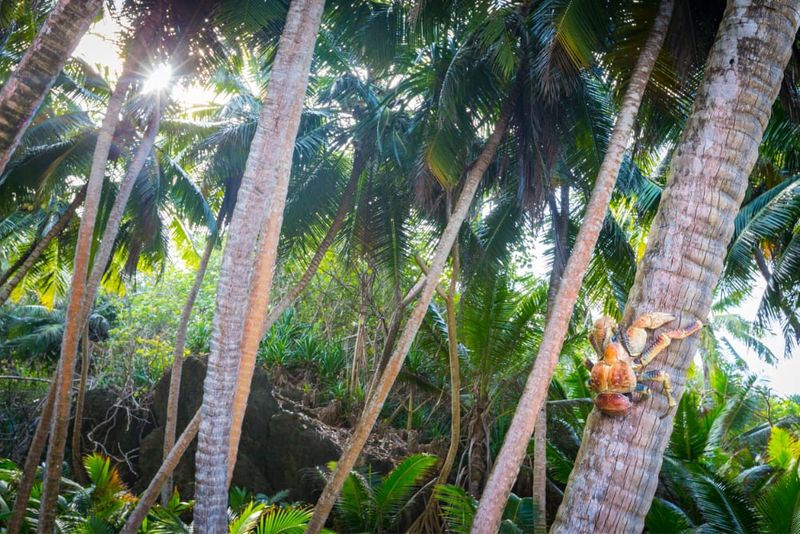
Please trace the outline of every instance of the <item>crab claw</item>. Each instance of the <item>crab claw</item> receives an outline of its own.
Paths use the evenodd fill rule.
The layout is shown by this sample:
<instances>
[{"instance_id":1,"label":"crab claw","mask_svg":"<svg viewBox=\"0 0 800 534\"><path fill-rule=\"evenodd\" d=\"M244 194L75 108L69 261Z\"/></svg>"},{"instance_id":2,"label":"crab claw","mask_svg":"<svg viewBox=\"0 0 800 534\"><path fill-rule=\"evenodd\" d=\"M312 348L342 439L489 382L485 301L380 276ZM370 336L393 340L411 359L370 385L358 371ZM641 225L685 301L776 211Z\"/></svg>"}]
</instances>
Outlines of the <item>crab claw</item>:
<instances>
[{"instance_id":1,"label":"crab claw","mask_svg":"<svg viewBox=\"0 0 800 534\"><path fill-rule=\"evenodd\" d=\"M673 315L665 313L653 312L639 316L630 326L638 328L655 329L675 319Z\"/></svg>"}]
</instances>

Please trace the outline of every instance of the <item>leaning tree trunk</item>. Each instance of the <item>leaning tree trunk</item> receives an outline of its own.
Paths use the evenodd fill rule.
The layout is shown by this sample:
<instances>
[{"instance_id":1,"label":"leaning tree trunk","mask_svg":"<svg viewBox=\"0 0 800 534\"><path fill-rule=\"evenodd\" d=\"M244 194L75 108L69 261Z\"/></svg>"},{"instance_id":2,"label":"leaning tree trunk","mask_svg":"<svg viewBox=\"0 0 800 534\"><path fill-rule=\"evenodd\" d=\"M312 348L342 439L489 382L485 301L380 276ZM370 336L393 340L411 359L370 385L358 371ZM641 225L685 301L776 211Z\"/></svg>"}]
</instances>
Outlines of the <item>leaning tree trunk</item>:
<instances>
[{"instance_id":1,"label":"leaning tree trunk","mask_svg":"<svg viewBox=\"0 0 800 534\"><path fill-rule=\"evenodd\" d=\"M233 402L230 442L228 461L228 483L232 478L237 456L243 422L255 367L258 345L265 334L305 289L313 278L328 250L332 244L353 204L358 183L367 163L364 151L357 146L349 179L342 194L338 210L331 224L300 279L278 303L269 312L265 320L262 319L268 307L274 272L278 241L282 220L288 179L282 183L276 197L280 200L281 209L272 209L266 222L254 275L251 283L252 288L246 324L261 325L245 334L242 341L239 368Z\"/></svg>"},{"instance_id":2,"label":"leaning tree trunk","mask_svg":"<svg viewBox=\"0 0 800 534\"><path fill-rule=\"evenodd\" d=\"M200 414L198 410L190 421L178 440L163 461L161 466L140 498L121 531L121 534L136 534L140 526L146 517L150 509L155 503L161 487L177 466L183 454L197 434L200 426Z\"/></svg>"},{"instance_id":3,"label":"leaning tree trunk","mask_svg":"<svg viewBox=\"0 0 800 534\"><path fill-rule=\"evenodd\" d=\"M86 389L90 363L90 348L89 329L88 324L84 329L82 341L83 356L81 364L81 370L78 390L75 405L75 411L72 430L71 453L73 479L81 485L87 485L89 482L82 464L82 433L81 435Z\"/></svg>"},{"instance_id":4,"label":"leaning tree trunk","mask_svg":"<svg viewBox=\"0 0 800 534\"><path fill-rule=\"evenodd\" d=\"M166 416L163 450L163 458L166 459L175 444L178 413L178 406L186 340L191 313L202 284L218 235L221 231L220 226L222 222L223 213L221 209L216 222L216 233L208 236L204 251L197 269L193 285L185 301L176 335L176 339L171 370ZM172 496L173 486L172 476L169 474L162 489L162 503L165 507Z\"/></svg>"},{"instance_id":5,"label":"leaning tree trunk","mask_svg":"<svg viewBox=\"0 0 800 534\"><path fill-rule=\"evenodd\" d=\"M78 207L83 201L86 195L86 186L80 189L59 219L41 239L37 242L7 270L0 282L1 287L0 294L0 306L5 303L17 286L27 274L52 241L62 233L74 216Z\"/></svg>"},{"instance_id":6,"label":"leaning tree trunk","mask_svg":"<svg viewBox=\"0 0 800 534\"><path fill-rule=\"evenodd\" d=\"M87 287L86 282L93 235L106 166L114 132L119 120L119 114L130 83L130 66L127 62L109 100L107 110L98 134L88 181L86 198L80 224L73 265L73 275L64 328L59 368L52 386L55 390L53 412L50 418L42 417L39 424L50 426L51 444L48 450L47 461L39 521L40 532L49 533L54 529L56 503L61 475L60 469L63 458L67 423L69 418L71 386L79 337L83 327L82 312ZM42 454L32 446L28 456ZM21 499L18 492L18 499L23 507L27 504L27 498Z\"/></svg>"},{"instance_id":7,"label":"leaning tree trunk","mask_svg":"<svg viewBox=\"0 0 800 534\"><path fill-rule=\"evenodd\" d=\"M581 284L604 219L629 138L631 134L644 91L662 45L673 9L674 0L662 0L657 17L631 76L608 147L592 192L580 230L565 269L563 280L568 282L560 284L553 307L549 313L539 350L503 445L492 470L473 522L472 533L494 532L498 529L504 507L517 476L539 413L546 400L550 381L554 372Z\"/></svg>"},{"instance_id":8,"label":"leaning tree trunk","mask_svg":"<svg viewBox=\"0 0 800 534\"><path fill-rule=\"evenodd\" d=\"M31 123L36 112L73 51L100 9L102 0L60 0L51 11L35 39L0 91L0 174L2 174L26 130Z\"/></svg>"},{"instance_id":9,"label":"leaning tree trunk","mask_svg":"<svg viewBox=\"0 0 800 534\"><path fill-rule=\"evenodd\" d=\"M288 180L313 51L325 0L295 0L291 3L271 73L270 82L246 166L229 229L229 236L223 257L217 292L216 307L207 374L205 380L197 456L195 526L203 532L223 532L227 530L227 465L231 434L231 413L243 338L260 333L263 320L247 324L249 297L253 290L269 292L269 288L251 286L254 270L274 262L275 249L271 261L253 261L260 231L262 235L261 250L267 237L264 227L268 212L284 211L285 187L281 184Z\"/></svg>"},{"instance_id":10,"label":"leaning tree trunk","mask_svg":"<svg viewBox=\"0 0 800 534\"><path fill-rule=\"evenodd\" d=\"M322 529L347 477L357 461L401 368L407 354L426 313L443 271L446 262L482 177L496 153L500 142L506 131L511 107L505 106L501 115L483 149L467 174L462 191L438 244L427 276L418 301L409 318L395 350L369 399L346 447L319 499L307 529L307 533L316 534Z\"/></svg>"},{"instance_id":11,"label":"leaning tree trunk","mask_svg":"<svg viewBox=\"0 0 800 534\"><path fill-rule=\"evenodd\" d=\"M99 245L94 257L91 271L88 278L86 294L82 308L81 321L86 322L100 287L101 281L112 255L127 204L136 182L147 160L151 154L161 121L161 113L160 104L157 104L148 122L147 129L121 182L108 217Z\"/></svg>"},{"instance_id":12,"label":"leaning tree trunk","mask_svg":"<svg viewBox=\"0 0 800 534\"><path fill-rule=\"evenodd\" d=\"M705 69L705 78L695 100L694 108L673 158L671 170L624 315L625 322L644 312L663 311L675 314L679 325L706 319L734 227L734 221L748 185L748 177L756 161L758 148L783 76L800 20L800 0L774 0L770 1L732 0L728 5ZM663 397L658 396L635 406L625 418L609 418L594 410L588 419L580 449L552 532L641 532L658 483L658 476L673 425L674 411L662 418L667 408ZM695 336L671 345L660 359L659 368L672 376L675 397L679 400L685 386L686 373L700 340Z\"/></svg>"}]
</instances>

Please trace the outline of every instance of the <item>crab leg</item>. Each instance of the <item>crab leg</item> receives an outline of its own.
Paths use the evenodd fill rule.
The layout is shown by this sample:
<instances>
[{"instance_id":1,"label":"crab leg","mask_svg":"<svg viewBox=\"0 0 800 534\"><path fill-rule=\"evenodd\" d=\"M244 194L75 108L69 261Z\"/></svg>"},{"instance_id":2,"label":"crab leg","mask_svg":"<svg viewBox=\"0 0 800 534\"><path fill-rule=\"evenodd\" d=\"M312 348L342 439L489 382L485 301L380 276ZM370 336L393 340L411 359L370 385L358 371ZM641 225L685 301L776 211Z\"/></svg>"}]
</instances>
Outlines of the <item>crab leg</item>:
<instances>
[{"instance_id":1,"label":"crab leg","mask_svg":"<svg viewBox=\"0 0 800 534\"><path fill-rule=\"evenodd\" d=\"M703 326L702 322L696 321L686 329L677 329L661 333L655 339L641 354L639 358L642 367L646 366L662 351L671 344L672 339L684 339L699 331Z\"/></svg>"},{"instance_id":2,"label":"crab leg","mask_svg":"<svg viewBox=\"0 0 800 534\"><path fill-rule=\"evenodd\" d=\"M632 392L635 397L636 403L650 396L651 392L650 388L645 385L641 383L637 383L635 388L633 392Z\"/></svg>"},{"instance_id":3,"label":"crab leg","mask_svg":"<svg viewBox=\"0 0 800 534\"><path fill-rule=\"evenodd\" d=\"M663 387L663 391L668 401L668 405L670 409L676 406L676 402L672 394L671 380L668 374L661 370L649 370L642 373L639 380L654 382L660 382Z\"/></svg>"}]
</instances>

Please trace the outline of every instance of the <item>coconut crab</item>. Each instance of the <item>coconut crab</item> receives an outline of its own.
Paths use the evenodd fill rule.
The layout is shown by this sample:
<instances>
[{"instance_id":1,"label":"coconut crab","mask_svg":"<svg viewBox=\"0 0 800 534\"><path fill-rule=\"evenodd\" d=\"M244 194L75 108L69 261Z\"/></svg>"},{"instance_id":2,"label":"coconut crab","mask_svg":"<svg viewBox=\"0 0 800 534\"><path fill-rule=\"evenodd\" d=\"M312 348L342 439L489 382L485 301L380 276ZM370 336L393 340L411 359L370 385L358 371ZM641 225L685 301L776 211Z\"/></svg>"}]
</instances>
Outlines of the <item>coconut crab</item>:
<instances>
[{"instance_id":1,"label":"coconut crab","mask_svg":"<svg viewBox=\"0 0 800 534\"><path fill-rule=\"evenodd\" d=\"M589 387L597 393L594 402L598 409L606 415L623 415L628 412L634 401L638 401L650 394L649 388L641 382L660 382L668 402L668 411L676 405L669 375L662 370L643 370L651 361L675 339L684 339L699 331L704 324L698 320L685 329L677 329L663 332L657 335L651 343L647 343L647 330L653 330L675 319L673 315L662 313L649 313L636 318L628 328L621 329L612 318L604 316L596 321L589 336L589 340L600 358L596 363L587 358L584 363L591 372Z\"/></svg>"}]
</instances>

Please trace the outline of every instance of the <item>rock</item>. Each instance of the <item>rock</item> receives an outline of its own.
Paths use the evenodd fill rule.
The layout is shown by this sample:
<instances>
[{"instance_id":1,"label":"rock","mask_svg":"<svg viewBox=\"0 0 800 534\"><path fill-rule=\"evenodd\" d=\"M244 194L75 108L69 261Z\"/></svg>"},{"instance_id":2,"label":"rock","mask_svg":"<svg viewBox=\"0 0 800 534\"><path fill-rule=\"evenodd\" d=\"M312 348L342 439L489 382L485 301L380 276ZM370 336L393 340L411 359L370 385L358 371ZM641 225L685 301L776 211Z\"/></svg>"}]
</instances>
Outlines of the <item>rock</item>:
<instances>
[{"instance_id":1,"label":"rock","mask_svg":"<svg viewBox=\"0 0 800 534\"><path fill-rule=\"evenodd\" d=\"M303 415L283 410L273 394L271 385L265 373L256 368L243 424L242 433L232 484L249 490L270 495L284 489L289 491L288 499L313 502L318 484L317 467L339 458L341 450L331 439L322 433ZM139 461L140 479L134 488L140 492L149 482L161 463L164 427L169 386L169 373L158 382L154 396L153 408L158 427L142 440ZM197 358L188 358L183 365L177 432L181 432L201 403L206 367L205 362ZM188 449L175 472L175 480L183 499L191 498L194 491L194 459L196 448L196 439Z\"/></svg>"},{"instance_id":2,"label":"rock","mask_svg":"<svg viewBox=\"0 0 800 534\"><path fill-rule=\"evenodd\" d=\"M131 484L138 476L136 467L139 460L139 448L142 437L150 433L154 427L151 413L146 409L125 400L115 391L108 389L94 389L86 392L82 425L82 455L97 451L110 456L118 467L121 476L126 483Z\"/></svg>"}]
</instances>

